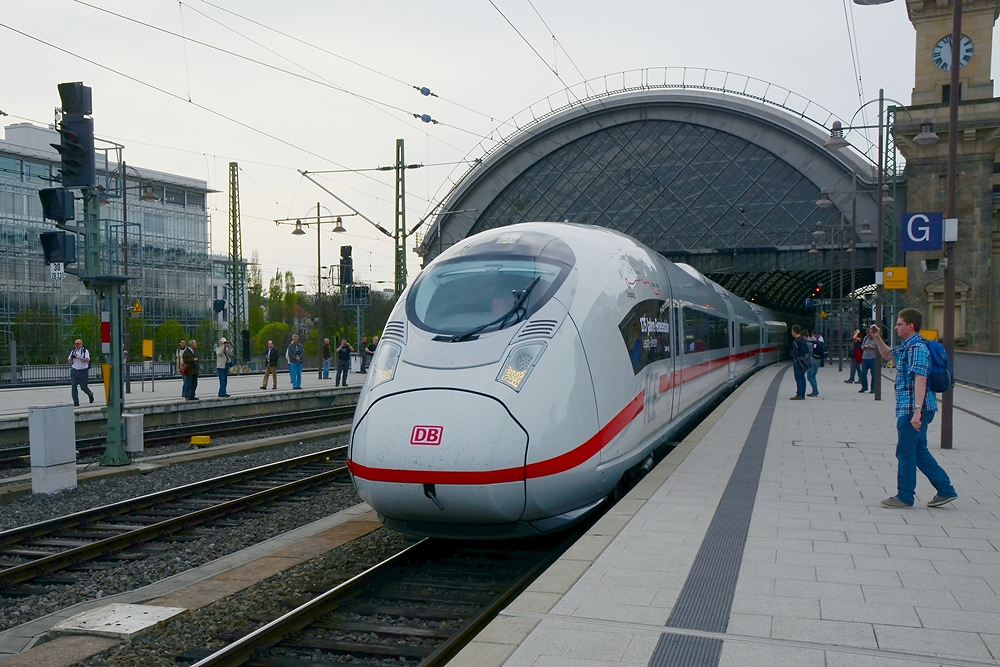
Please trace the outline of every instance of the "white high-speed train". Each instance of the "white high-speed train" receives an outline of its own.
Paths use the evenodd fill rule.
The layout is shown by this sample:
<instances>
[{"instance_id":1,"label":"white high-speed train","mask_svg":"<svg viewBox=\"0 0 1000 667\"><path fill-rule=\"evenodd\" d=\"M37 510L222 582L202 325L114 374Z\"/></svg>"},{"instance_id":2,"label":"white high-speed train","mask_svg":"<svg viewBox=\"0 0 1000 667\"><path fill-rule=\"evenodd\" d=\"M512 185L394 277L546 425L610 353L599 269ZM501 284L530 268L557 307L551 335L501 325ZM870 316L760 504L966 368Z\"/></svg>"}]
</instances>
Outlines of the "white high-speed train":
<instances>
[{"instance_id":1,"label":"white high-speed train","mask_svg":"<svg viewBox=\"0 0 1000 667\"><path fill-rule=\"evenodd\" d=\"M601 503L630 468L650 464L650 453L723 391L760 367L776 362L788 328L770 312L731 293L688 266L673 264L628 236L604 228L564 223L525 223L488 231L466 238L435 259L402 294L385 327L358 402L351 433L349 467L358 492L379 514L386 526L408 533L462 539L539 535L569 526Z\"/></svg>"}]
</instances>

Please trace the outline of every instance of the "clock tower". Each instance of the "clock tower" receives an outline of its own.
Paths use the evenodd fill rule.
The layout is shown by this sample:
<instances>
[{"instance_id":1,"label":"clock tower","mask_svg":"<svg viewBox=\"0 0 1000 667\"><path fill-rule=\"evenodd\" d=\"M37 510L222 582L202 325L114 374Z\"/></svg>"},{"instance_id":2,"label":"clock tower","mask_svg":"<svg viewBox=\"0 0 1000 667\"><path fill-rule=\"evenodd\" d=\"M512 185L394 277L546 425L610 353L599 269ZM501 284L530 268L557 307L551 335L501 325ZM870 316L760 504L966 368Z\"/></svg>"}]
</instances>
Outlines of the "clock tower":
<instances>
[{"instance_id":1,"label":"clock tower","mask_svg":"<svg viewBox=\"0 0 1000 667\"><path fill-rule=\"evenodd\" d=\"M1000 307L992 307L1000 302L1000 117L1000 99L994 97L991 62L994 25L1000 13L1000 0L963 0L959 62L952 64L951 49L954 0L906 0L908 17L916 30L915 81L910 106L894 111L892 131L896 146L906 159L906 213L946 211L947 157L951 68L959 66L960 100L958 121L957 192L958 241L953 255L956 274L955 309L955 349L1000 353ZM925 329L943 330L944 281L942 268L935 265L944 252L898 252L895 257L886 257L886 265L903 263L909 268L909 283L902 305L922 309ZM940 142L923 146L913 142L922 119L929 116ZM883 224L898 227L902 222L898 215Z\"/></svg>"}]
</instances>

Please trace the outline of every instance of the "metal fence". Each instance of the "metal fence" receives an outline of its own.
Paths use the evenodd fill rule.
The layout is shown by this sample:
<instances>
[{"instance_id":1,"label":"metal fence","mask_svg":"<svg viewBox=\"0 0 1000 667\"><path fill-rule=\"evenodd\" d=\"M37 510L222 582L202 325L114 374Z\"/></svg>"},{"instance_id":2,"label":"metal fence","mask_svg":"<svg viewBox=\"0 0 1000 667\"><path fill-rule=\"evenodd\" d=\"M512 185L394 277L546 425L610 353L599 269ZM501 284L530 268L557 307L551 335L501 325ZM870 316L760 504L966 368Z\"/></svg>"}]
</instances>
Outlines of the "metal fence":
<instances>
[{"instance_id":1,"label":"metal fence","mask_svg":"<svg viewBox=\"0 0 1000 667\"><path fill-rule=\"evenodd\" d=\"M1000 354L960 351L955 351L953 363L956 381L993 391L1000 392Z\"/></svg>"},{"instance_id":2,"label":"metal fence","mask_svg":"<svg viewBox=\"0 0 1000 667\"><path fill-rule=\"evenodd\" d=\"M51 365L25 365L14 368L6 367L0 369L0 386L25 386L66 385L70 384L70 366L66 364L53 364ZM155 362L136 362L127 364L129 379L133 381L140 381L144 378L149 379L163 379L177 376L174 361L157 361ZM94 363L89 370L88 381L98 383L103 381L100 363Z\"/></svg>"}]
</instances>

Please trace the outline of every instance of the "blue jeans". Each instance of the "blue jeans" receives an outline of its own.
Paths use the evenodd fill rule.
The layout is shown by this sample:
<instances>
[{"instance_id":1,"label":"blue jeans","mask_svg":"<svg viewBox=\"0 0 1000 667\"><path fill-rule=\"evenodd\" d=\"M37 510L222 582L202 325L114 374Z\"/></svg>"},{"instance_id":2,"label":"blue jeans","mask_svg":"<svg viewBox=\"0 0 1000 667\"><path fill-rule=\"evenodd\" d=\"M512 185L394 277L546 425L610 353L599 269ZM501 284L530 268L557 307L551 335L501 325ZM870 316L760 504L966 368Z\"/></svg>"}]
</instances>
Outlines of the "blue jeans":
<instances>
[{"instance_id":1,"label":"blue jeans","mask_svg":"<svg viewBox=\"0 0 1000 667\"><path fill-rule=\"evenodd\" d=\"M805 398L806 386L805 372L801 367L799 363L793 361L793 369L796 385L796 396Z\"/></svg>"},{"instance_id":2,"label":"blue jeans","mask_svg":"<svg viewBox=\"0 0 1000 667\"><path fill-rule=\"evenodd\" d=\"M322 371L322 375L323 379L329 379L330 358L325 358L323 361Z\"/></svg>"},{"instance_id":3,"label":"blue jeans","mask_svg":"<svg viewBox=\"0 0 1000 667\"><path fill-rule=\"evenodd\" d=\"M850 376L848 382L850 383L854 383L856 375L860 376L860 364L852 358L850 368Z\"/></svg>"},{"instance_id":4,"label":"blue jeans","mask_svg":"<svg viewBox=\"0 0 1000 667\"><path fill-rule=\"evenodd\" d=\"M861 369L860 380L862 387L862 391L869 391L869 386L868 377L871 376L871 388L874 389L874 376L876 359L863 359Z\"/></svg>"},{"instance_id":5,"label":"blue jeans","mask_svg":"<svg viewBox=\"0 0 1000 667\"><path fill-rule=\"evenodd\" d=\"M216 369L219 380L219 390L218 397L225 397L227 394L228 375L229 371L228 368L218 368Z\"/></svg>"},{"instance_id":6,"label":"blue jeans","mask_svg":"<svg viewBox=\"0 0 1000 667\"><path fill-rule=\"evenodd\" d=\"M301 388L302 374L302 362L291 362L289 365L289 369L290 381L293 389Z\"/></svg>"},{"instance_id":7,"label":"blue jeans","mask_svg":"<svg viewBox=\"0 0 1000 667\"><path fill-rule=\"evenodd\" d=\"M811 386L813 393L818 394L818 388L816 379L816 375L818 370L818 366L815 360L813 366L807 371L806 375L809 382Z\"/></svg>"},{"instance_id":8,"label":"blue jeans","mask_svg":"<svg viewBox=\"0 0 1000 667\"><path fill-rule=\"evenodd\" d=\"M912 415L905 415L897 418L898 439L896 453L898 461L897 484L897 498L911 505L914 501L916 482L916 473L918 469L926 476L939 495L950 497L957 496L948 476L928 451L927 442L927 432L929 424L934 419L934 412L922 414L922 423L919 431L913 428L910 422Z\"/></svg>"}]
</instances>

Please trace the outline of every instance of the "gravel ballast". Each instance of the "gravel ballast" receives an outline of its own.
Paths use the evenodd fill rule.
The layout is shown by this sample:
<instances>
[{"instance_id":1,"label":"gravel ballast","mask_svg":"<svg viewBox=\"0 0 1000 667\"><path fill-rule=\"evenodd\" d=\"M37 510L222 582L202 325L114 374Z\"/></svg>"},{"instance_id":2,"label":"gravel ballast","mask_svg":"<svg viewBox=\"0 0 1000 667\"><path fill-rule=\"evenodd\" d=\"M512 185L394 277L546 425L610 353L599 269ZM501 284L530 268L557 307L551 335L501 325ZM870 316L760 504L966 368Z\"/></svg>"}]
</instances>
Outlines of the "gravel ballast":
<instances>
[{"instance_id":1,"label":"gravel ballast","mask_svg":"<svg viewBox=\"0 0 1000 667\"><path fill-rule=\"evenodd\" d=\"M246 511L235 516L240 525L221 528L217 531L190 541L169 543L164 551L151 553L142 560L121 562L110 569L74 572L75 584L50 586L45 593L22 598L0 598L0 630L4 630L83 601L93 600L141 587L240 550L355 505L361 501L350 484L340 484L315 493L305 502L282 502L275 506ZM281 460L345 444L346 435L330 438L302 441L282 447L209 460L173 465L147 474L104 478L87 482L72 490L40 496L26 496L4 505L0 518L0 530L5 530Z\"/></svg>"}]
</instances>

